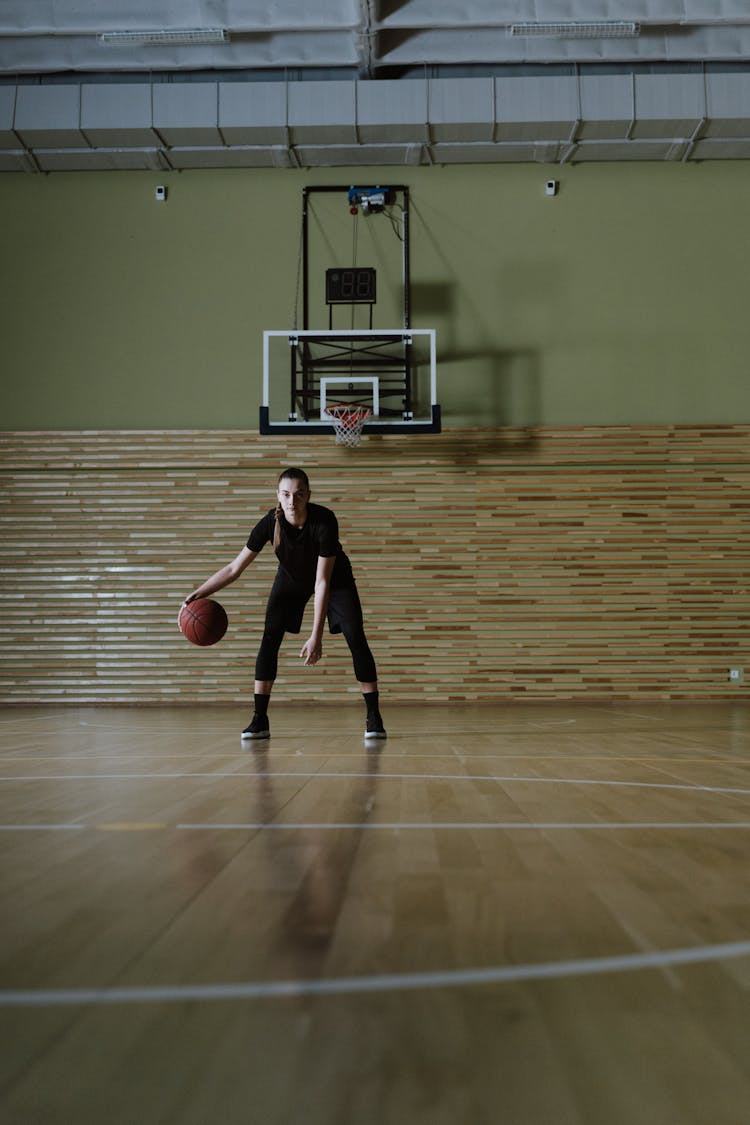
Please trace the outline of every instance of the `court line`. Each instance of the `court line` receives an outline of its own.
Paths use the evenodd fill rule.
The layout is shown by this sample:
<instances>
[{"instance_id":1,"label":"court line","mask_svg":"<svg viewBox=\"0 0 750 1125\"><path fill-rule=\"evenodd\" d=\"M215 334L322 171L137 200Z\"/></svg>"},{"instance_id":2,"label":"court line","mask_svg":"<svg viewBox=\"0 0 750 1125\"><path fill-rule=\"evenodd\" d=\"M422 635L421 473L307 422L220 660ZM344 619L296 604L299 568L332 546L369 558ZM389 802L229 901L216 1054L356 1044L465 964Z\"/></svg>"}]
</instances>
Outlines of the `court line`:
<instances>
[{"instance_id":1,"label":"court line","mask_svg":"<svg viewBox=\"0 0 750 1125\"><path fill-rule=\"evenodd\" d=\"M356 829L361 830L489 830L520 831L535 830L624 830L639 829L643 830L696 829L750 829L750 822L540 822L427 822L415 823L381 822L376 823L360 821L356 822L316 822L294 823L257 822L217 823L179 823L174 826L177 830L209 831L214 830L265 830L280 831Z\"/></svg>"},{"instance_id":2,"label":"court line","mask_svg":"<svg viewBox=\"0 0 750 1125\"><path fill-rule=\"evenodd\" d=\"M619 787L742 795L750 795L750 788L723 787L713 786L598 779L464 774L385 773L380 771L367 772L355 771L234 771L173 772L42 775L16 775L0 776L0 784L7 782L103 780L156 780L250 778L278 779L289 778L313 780L318 778L331 779L354 779L452 781L491 781L505 784L522 783Z\"/></svg>"},{"instance_id":3,"label":"court line","mask_svg":"<svg viewBox=\"0 0 750 1125\"><path fill-rule=\"evenodd\" d=\"M658 722L668 722L674 719L674 714L662 715L658 715L635 712L631 712L626 709L616 707L610 709L595 706L591 708L591 713L597 713L608 716L613 715L618 715Z\"/></svg>"},{"instance_id":4,"label":"court line","mask_svg":"<svg viewBox=\"0 0 750 1125\"><path fill-rule=\"evenodd\" d=\"M296 823L248 822L182 823L171 825L156 821L139 829L157 831L171 830L184 831L255 831L264 830L279 831L334 830L401 831L437 830L497 830L508 831L599 830L709 830L750 829L750 822L717 821L713 822L569 822L382 822L357 821L353 822L302 822ZM95 830L114 830L112 823L96 824L69 823L65 824L0 824L0 832ZM120 830L124 830L125 822L115 825Z\"/></svg>"},{"instance_id":5,"label":"court line","mask_svg":"<svg viewBox=\"0 0 750 1125\"><path fill-rule=\"evenodd\" d=\"M235 769L215 769L209 773L203 769L194 773L189 771L178 773L81 774L9 774L5 777L0 776L0 783L8 781L155 781L162 777L167 781L177 781L181 777L256 777L260 775L253 768L242 771ZM316 771L312 773L286 774L262 774L263 777L316 777ZM369 773L361 776L371 776Z\"/></svg>"},{"instance_id":6,"label":"court line","mask_svg":"<svg viewBox=\"0 0 750 1125\"><path fill-rule=\"evenodd\" d=\"M485 985L648 970L750 957L750 940L730 943L578 960L441 971L262 982L244 982L186 985L134 986L0 991L0 1008L25 1007L174 1003L202 1001L230 1001L360 993L376 993Z\"/></svg>"},{"instance_id":7,"label":"court line","mask_svg":"<svg viewBox=\"0 0 750 1125\"><path fill-rule=\"evenodd\" d=\"M738 755L733 757L688 757L644 755L638 756L583 754L571 754L561 751L546 754L493 752L473 753L462 749L448 753L407 753L410 760L426 758L433 760L444 758L451 761L468 757L486 760L500 759L504 762L520 759L526 762L560 761L571 762L575 761L615 763L681 764L685 763L709 765L746 765L746 760ZM19 761L27 764L31 762L105 761L110 758L120 762L125 757L133 761L143 758L150 761L161 759L190 759L198 757L202 760L235 756L228 751L214 753L197 751L190 753L137 753L100 754L94 751L84 754L56 755L13 755L0 753L0 764ZM278 759L317 758L331 759L361 757L361 753L353 751L316 751L308 752L296 750L293 754L285 752L277 753ZM243 760L247 760L248 754L242 754Z\"/></svg>"},{"instance_id":8,"label":"court line","mask_svg":"<svg viewBox=\"0 0 750 1125\"><path fill-rule=\"evenodd\" d=\"M8 824L10 825L0 824L0 831L60 831L81 830L86 829L88 825L77 823L69 824Z\"/></svg>"}]
</instances>

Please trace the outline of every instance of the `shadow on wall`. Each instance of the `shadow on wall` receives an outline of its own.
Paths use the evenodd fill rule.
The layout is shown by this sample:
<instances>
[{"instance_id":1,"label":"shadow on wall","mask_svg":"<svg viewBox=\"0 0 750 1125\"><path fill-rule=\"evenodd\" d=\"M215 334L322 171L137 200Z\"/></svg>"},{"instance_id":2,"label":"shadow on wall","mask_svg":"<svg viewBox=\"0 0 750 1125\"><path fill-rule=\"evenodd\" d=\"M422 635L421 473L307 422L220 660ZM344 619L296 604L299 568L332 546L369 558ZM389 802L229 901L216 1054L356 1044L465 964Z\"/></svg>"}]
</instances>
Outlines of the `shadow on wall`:
<instances>
[{"instance_id":1,"label":"shadow on wall","mask_svg":"<svg viewBox=\"0 0 750 1125\"><path fill-rule=\"evenodd\" d=\"M530 432L541 423L540 365L539 354L536 350L502 350L484 346L480 339L474 347L454 347L450 341L455 305L453 283L417 283L412 286L412 306L419 311L420 324L437 328L438 394L445 426L513 427L526 429Z\"/></svg>"}]
</instances>

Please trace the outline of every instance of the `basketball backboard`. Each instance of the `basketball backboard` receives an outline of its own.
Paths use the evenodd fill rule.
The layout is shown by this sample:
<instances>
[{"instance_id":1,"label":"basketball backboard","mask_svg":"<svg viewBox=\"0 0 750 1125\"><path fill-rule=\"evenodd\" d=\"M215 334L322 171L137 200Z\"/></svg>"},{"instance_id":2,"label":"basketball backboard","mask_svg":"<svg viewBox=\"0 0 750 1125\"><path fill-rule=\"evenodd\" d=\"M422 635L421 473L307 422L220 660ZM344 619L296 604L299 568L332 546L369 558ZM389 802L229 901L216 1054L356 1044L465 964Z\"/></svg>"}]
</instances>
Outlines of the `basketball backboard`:
<instances>
[{"instance_id":1,"label":"basketball backboard","mask_svg":"<svg viewBox=\"0 0 750 1125\"><path fill-rule=\"evenodd\" d=\"M318 331L274 330L263 333L263 376L260 433L333 433L333 427L325 412L327 406L338 404L369 406L372 416L365 426L365 433L418 432L440 432L440 407L437 401L437 379L434 329L394 329L396 330Z\"/></svg>"}]
</instances>

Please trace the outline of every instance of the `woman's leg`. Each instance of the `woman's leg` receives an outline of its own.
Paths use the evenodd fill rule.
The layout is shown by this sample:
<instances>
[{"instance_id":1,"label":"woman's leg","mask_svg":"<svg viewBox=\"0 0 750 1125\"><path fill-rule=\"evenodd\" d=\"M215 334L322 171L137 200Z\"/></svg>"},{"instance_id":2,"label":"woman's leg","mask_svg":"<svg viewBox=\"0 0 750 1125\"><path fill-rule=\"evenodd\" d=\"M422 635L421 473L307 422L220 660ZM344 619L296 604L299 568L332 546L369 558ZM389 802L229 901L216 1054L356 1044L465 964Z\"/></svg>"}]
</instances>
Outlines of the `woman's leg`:
<instances>
[{"instance_id":1,"label":"woman's leg","mask_svg":"<svg viewBox=\"0 0 750 1125\"><path fill-rule=\"evenodd\" d=\"M385 738L386 734L379 710L379 696L376 666L361 622L351 623L347 622L342 629L352 656L354 671L364 698L367 712L365 738Z\"/></svg>"},{"instance_id":2,"label":"woman's leg","mask_svg":"<svg viewBox=\"0 0 750 1125\"><path fill-rule=\"evenodd\" d=\"M367 719L365 737L385 738L386 734L379 710L379 698L376 665L365 634L362 609L356 585L352 580L352 584L330 590L328 620L332 632L343 632L351 653L355 676L362 692L367 711Z\"/></svg>"},{"instance_id":3,"label":"woman's leg","mask_svg":"<svg viewBox=\"0 0 750 1125\"><path fill-rule=\"evenodd\" d=\"M350 624L348 622L341 628L351 653L355 676L364 695L377 691L377 672L374 659L361 623Z\"/></svg>"},{"instance_id":4,"label":"woman's leg","mask_svg":"<svg viewBox=\"0 0 750 1125\"><path fill-rule=\"evenodd\" d=\"M242 733L242 739L261 739L270 737L270 728L268 718L268 707L273 686L277 674L278 662L278 655L284 635L284 629L266 625L256 660L254 690L254 714L250 724Z\"/></svg>"},{"instance_id":5,"label":"woman's leg","mask_svg":"<svg viewBox=\"0 0 750 1125\"><path fill-rule=\"evenodd\" d=\"M278 665L278 656L285 632L283 628L266 624L256 659L255 668L255 693L270 694L277 675Z\"/></svg>"}]
</instances>

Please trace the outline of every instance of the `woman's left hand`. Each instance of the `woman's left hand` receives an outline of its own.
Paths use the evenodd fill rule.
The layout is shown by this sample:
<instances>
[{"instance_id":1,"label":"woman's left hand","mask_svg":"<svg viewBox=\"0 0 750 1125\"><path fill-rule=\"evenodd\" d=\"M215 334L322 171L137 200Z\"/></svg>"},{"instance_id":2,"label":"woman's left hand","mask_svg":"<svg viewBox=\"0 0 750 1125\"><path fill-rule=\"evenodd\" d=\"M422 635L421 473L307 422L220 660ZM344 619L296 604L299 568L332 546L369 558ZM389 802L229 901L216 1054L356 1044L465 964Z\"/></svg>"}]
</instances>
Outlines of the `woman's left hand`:
<instances>
[{"instance_id":1,"label":"woman's left hand","mask_svg":"<svg viewBox=\"0 0 750 1125\"><path fill-rule=\"evenodd\" d=\"M305 665L313 665L319 662L322 657L322 642L311 636L303 647L300 653L300 658L303 658Z\"/></svg>"}]
</instances>

